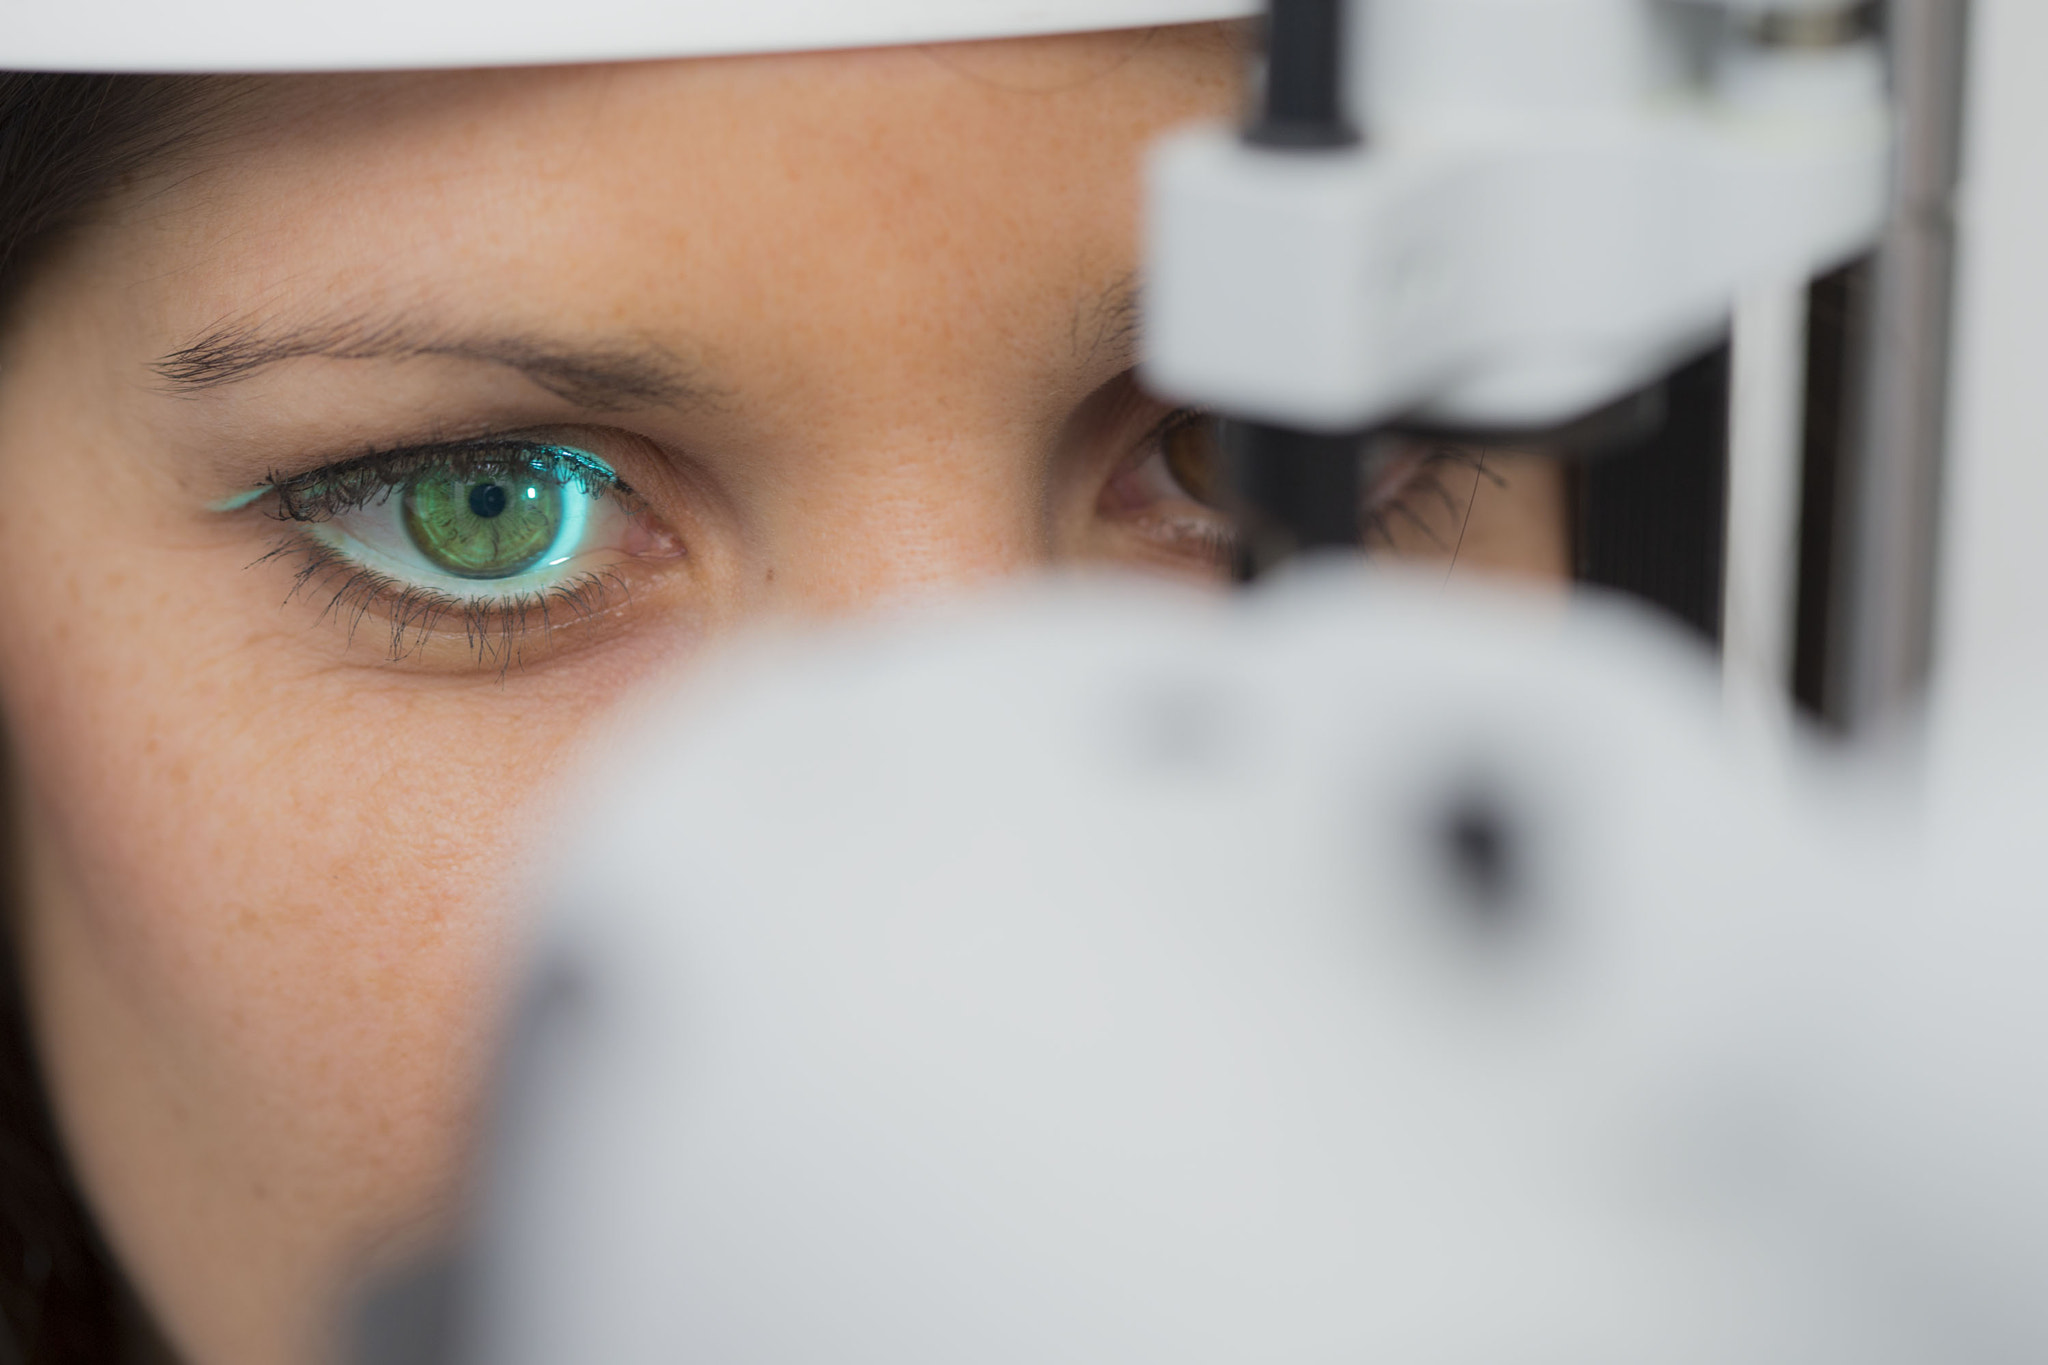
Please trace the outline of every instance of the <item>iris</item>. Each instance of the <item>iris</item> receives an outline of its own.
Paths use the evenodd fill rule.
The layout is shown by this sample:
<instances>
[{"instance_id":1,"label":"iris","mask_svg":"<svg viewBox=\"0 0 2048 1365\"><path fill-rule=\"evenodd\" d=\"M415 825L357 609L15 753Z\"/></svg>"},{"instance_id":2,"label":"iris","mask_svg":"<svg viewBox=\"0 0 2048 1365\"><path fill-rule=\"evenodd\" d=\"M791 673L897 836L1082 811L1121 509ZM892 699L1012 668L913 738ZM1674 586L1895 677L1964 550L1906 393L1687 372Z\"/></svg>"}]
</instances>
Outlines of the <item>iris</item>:
<instances>
[{"instance_id":1,"label":"iris","mask_svg":"<svg viewBox=\"0 0 2048 1365\"><path fill-rule=\"evenodd\" d=\"M402 498L403 524L413 545L436 569L465 579L510 578L557 556L570 520L565 502L581 493L538 468L511 473L480 472L463 478L448 472L431 473L406 483Z\"/></svg>"}]
</instances>

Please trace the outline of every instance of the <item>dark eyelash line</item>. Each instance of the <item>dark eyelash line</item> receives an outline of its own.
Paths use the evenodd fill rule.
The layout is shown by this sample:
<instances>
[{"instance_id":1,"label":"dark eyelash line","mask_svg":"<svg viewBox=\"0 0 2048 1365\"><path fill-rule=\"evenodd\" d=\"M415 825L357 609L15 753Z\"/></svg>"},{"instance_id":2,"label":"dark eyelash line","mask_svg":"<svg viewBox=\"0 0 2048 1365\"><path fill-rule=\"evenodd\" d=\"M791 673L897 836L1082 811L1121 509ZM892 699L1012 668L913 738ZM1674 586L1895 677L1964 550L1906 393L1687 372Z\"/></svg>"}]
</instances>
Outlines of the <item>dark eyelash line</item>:
<instances>
[{"instance_id":1,"label":"dark eyelash line","mask_svg":"<svg viewBox=\"0 0 2048 1365\"><path fill-rule=\"evenodd\" d=\"M1505 477L1485 464L1486 451L1450 444L1432 442L1414 470L1404 478L1398 490L1378 503L1361 503L1361 548L1371 554L1375 540L1384 545L1392 545L1394 520L1410 524L1440 549L1454 557L1461 546L1449 545L1413 507L1416 500L1434 497L1452 517L1460 520L1460 541L1480 479L1497 488L1506 487ZM1224 564L1232 563L1242 542L1242 530L1233 521L1230 525L1176 528L1177 538L1198 554ZM1181 407L1161 417L1144 439L1145 446L1162 450L1167 438L1193 424L1217 420L1213 412L1199 407ZM1452 465L1472 468L1475 484L1462 503L1444 482L1444 469ZM1214 437L1220 455L1221 435Z\"/></svg>"},{"instance_id":2,"label":"dark eyelash line","mask_svg":"<svg viewBox=\"0 0 2048 1365\"><path fill-rule=\"evenodd\" d=\"M450 618L459 619L465 639L482 664L496 663L501 680L513 665L523 663L527 638L537 629L543 641L567 618L583 621L612 607L614 593L632 596L625 578L614 572L587 572L541 590L481 598L461 598L430 588L406 583L354 561L332 546L290 535L250 566L300 557L285 603L310 592L327 596L320 619L341 622L350 645L363 622L375 610L389 623L389 658L396 663L422 650Z\"/></svg>"},{"instance_id":3,"label":"dark eyelash line","mask_svg":"<svg viewBox=\"0 0 2048 1365\"><path fill-rule=\"evenodd\" d=\"M1212 411L1200 407L1181 407L1169 412L1156 423L1140 444L1163 442L1165 438L1195 423L1218 420Z\"/></svg>"},{"instance_id":4,"label":"dark eyelash line","mask_svg":"<svg viewBox=\"0 0 2048 1365\"><path fill-rule=\"evenodd\" d=\"M270 474L264 485L276 499L276 519L300 522L324 521L386 499L394 491L425 471L445 472L459 479L541 470L566 485L574 483L589 497L609 493L633 497L635 491L608 466L576 448L547 442L508 440L502 438L379 450L293 475Z\"/></svg>"},{"instance_id":5,"label":"dark eyelash line","mask_svg":"<svg viewBox=\"0 0 2048 1365\"><path fill-rule=\"evenodd\" d=\"M350 644L366 616L380 609L390 628L389 656L395 663L421 650L451 616L461 620L463 635L482 663L496 662L501 677L524 658L524 641L537 626L544 640L557 625L557 612L581 621L608 609L613 591L631 592L616 572L586 573L544 589L486 598L464 598L399 580L355 561L330 545L291 535L250 566L300 555L287 603L310 591L328 594L321 618L343 621ZM375 451L293 475L270 475L263 486L276 499L275 518L300 523L324 521L382 500L424 471L445 472L457 478L540 470L591 495L634 495L632 488L605 464L574 448L547 442L490 438ZM1443 481L1440 466L1464 463L1499 487L1505 479L1485 466L1483 453L1456 446L1434 445L1392 498L1361 509L1366 538L1392 539L1391 517L1412 523L1442 549L1449 549L1409 503L1414 497L1435 496L1455 515L1458 503ZM1240 540L1235 527L1184 528L1191 550L1229 564ZM1213 419L1204 409L1183 407L1163 417L1146 440L1150 445L1193 423Z\"/></svg>"},{"instance_id":6,"label":"dark eyelash line","mask_svg":"<svg viewBox=\"0 0 2048 1365\"><path fill-rule=\"evenodd\" d=\"M1392 519L1400 519L1412 525L1440 549L1455 556L1459 547L1447 544L1414 509L1413 500L1434 496L1454 519L1462 512L1469 516L1471 500L1476 496L1478 480L1483 479L1496 488L1506 487L1505 477L1485 465L1486 452L1465 447L1433 444L1416 469L1406 478L1399 491L1380 504L1362 507L1363 529L1368 548L1374 536L1391 545L1393 538ZM1444 466L1463 465L1473 469L1475 484L1462 505L1443 481Z\"/></svg>"}]
</instances>

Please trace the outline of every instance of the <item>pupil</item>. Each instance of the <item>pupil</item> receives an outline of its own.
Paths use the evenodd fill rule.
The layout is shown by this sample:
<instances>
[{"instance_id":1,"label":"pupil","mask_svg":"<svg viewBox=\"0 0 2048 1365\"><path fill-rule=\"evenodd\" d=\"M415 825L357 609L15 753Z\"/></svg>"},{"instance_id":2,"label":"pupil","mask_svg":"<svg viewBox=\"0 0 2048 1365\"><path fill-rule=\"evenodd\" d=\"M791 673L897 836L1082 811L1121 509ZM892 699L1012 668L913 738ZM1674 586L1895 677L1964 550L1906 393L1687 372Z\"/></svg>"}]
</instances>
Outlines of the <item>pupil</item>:
<instances>
[{"instance_id":1,"label":"pupil","mask_svg":"<svg viewBox=\"0 0 2048 1365\"><path fill-rule=\"evenodd\" d=\"M479 519L492 519L503 513L507 505L507 495L503 487L495 483L487 483L474 486L469 491L467 500L470 511Z\"/></svg>"}]
</instances>

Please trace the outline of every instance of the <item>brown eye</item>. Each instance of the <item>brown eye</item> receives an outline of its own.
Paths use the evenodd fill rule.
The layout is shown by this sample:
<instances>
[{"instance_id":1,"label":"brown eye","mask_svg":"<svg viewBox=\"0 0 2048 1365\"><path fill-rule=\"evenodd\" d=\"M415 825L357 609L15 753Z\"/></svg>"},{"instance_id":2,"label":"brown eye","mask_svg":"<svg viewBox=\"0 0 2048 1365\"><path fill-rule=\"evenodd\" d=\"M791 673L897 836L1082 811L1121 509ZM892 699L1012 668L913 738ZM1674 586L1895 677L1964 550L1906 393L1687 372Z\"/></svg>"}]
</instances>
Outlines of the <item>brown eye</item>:
<instances>
[{"instance_id":1,"label":"brown eye","mask_svg":"<svg viewBox=\"0 0 2048 1365\"><path fill-rule=\"evenodd\" d=\"M1160 436L1161 454L1167 470L1183 492L1196 501L1213 508L1221 507L1224 492L1221 445L1217 420L1206 415L1190 413L1169 423Z\"/></svg>"},{"instance_id":2,"label":"brown eye","mask_svg":"<svg viewBox=\"0 0 2048 1365\"><path fill-rule=\"evenodd\" d=\"M1217 419L1184 409L1157 420L1136 444L1126 449L1119 465L1106 477L1097 500L1096 513L1134 539L1124 543L1146 557L1180 571L1195 570L1212 581L1228 563L1235 537L1231 519L1217 504L1228 497Z\"/></svg>"}]
</instances>

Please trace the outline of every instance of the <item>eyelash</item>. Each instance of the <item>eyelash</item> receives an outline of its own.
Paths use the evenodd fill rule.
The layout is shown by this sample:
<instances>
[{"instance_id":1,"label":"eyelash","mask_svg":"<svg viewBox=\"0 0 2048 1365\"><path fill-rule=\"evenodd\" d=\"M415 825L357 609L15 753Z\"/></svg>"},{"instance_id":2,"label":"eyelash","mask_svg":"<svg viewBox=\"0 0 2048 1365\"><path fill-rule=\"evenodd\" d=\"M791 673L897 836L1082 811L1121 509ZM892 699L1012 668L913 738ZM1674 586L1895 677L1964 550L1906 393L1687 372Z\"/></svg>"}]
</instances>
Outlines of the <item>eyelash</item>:
<instances>
[{"instance_id":1,"label":"eyelash","mask_svg":"<svg viewBox=\"0 0 2048 1365\"><path fill-rule=\"evenodd\" d=\"M631 594L625 579L616 572L585 572L546 587L464 598L423 584L409 583L352 558L336 546L301 532L288 535L256 564L298 560L286 602L311 593L325 594L322 617L343 621L351 643L366 617L375 612L390 624L389 656L395 661L411 656L446 629L450 617L460 621L464 638L480 664L496 664L501 676L522 659L529 634L538 629L544 639L564 618L587 619L613 606L614 594ZM537 470L586 496L638 501L636 492L613 471L572 448L543 442L494 440L378 451L294 475L272 475L264 486L274 520L301 525L325 522L393 497L427 471L465 479Z\"/></svg>"},{"instance_id":2,"label":"eyelash","mask_svg":"<svg viewBox=\"0 0 2048 1365\"><path fill-rule=\"evenodd\" d=\"M1395 490L1373 500L1368 487L1393 461L1369 469L1367 497L1360 509L1362 547L1371 554L1376 543L1390 549L1394 543L1394 522L1405 521L1447 553L1456 553L1457 546L1447 544L1415 509L1415 503L1430 497L1442 502L1451 516L1462 519L1481 479L1496 487L1504 486L1503 476L1485 466L1485 450L1432 442L1398 479ZM1181 408L1167 414L1154 426L1145 443L1164 453L1172 436L1208 422L1211 453L1220 458L1220 437L1213 425L1219 419L1200 408ZM1188 528L1182 533L1192 550L1220 563L1230 563L1239 549L1241 533L1235 525ZM1169 470L1190 500L1216 511L1217 489L1190 487L1182 470ZM1443 481L1450 465L1471 469L1475 487L1464 495L1464 504ZM1204 482L1212 482L1219 471L1210 470Z\"/></svg>"},{"instance_id":3,"label":"eyelash","mask_svg":"<svg viewBox=\"0 0 2048 1365\"><path fill-rule=\"evenodd\" d=\"M277 519L303 522L324 521L389 495L425 471L444 471L461 478L538 469L566 484L575 483L587 496L610 494L637 497L633 489L608 468L576 449L551 443L495 440L375 452L291 476L272 475L263 485L277 498Z\"/></svg>"},{"instance_id":4,"label":"eyelash","mask_svg":"<svg viewBox=\"0 0 2048 1365\"><path fill-rule=\"evenodd\" d=\"M415 653L455 619L479 664L496 664L501 675L523 659L526 640L537 629L545 640L564 617L582 621L612 607L615 594L631 594L625 579L614 571L580 573L543 588L464 597L402 579L360 562L332 544L298 532L285 537L256 563L298 560L286 601L312 593L326 594L321 616L343 621L350 642L373 611L390 625L389 655L395 662ZM551 443L496 439L375 451L298 474L271 476L262 487L273 519L302 526L331 520L394 496L426 471L467 478L536 470L590 497L610 497L636 504L636 492L604 464L572 448ZM1472 467L1475 479L1502 480L1484 465L1484 453L1449 445L1432 445L1391 495L1362 509L1364 536L1391 544L1393 520L1403 519L1449 550L1410 504L1433 495L1457 516L1457 499L1443 483L1444 465ZM1185 551L1227 565L1235 554L1239 533L1229 524L1179 528ZM1162 418L1147 441L1162 449L1170 435L1214 418L1199 409L1180 409Z\"/></svg>"},{"instance_id":5,"label":"eyelash","mask_svg":"<svg viewBox=\"0 0 2048 1365\"><path fill-rule=\"evenodd\" d=\"M1442 502L1449 514L1462 520L1469 511L1471 500L1477 496L1477 482L1483 480L1495 488L1506 486L1501 474L1485 466L1486 451L1461 446L1432 443L1414 468L1403 477L1398 491L1362 509L1363 533L1369 551L1375 537L1391 547L1394 537L1393 520L1406 520L1446 553L1455 554L1461 546L1445 543L1414 509L1414 502L1430 496ZM1449 466L1465 467L1473 472L1474 486L1463 495L1464 503L1444 484L1444 476Z\"/></svg>"}]
</instances>

